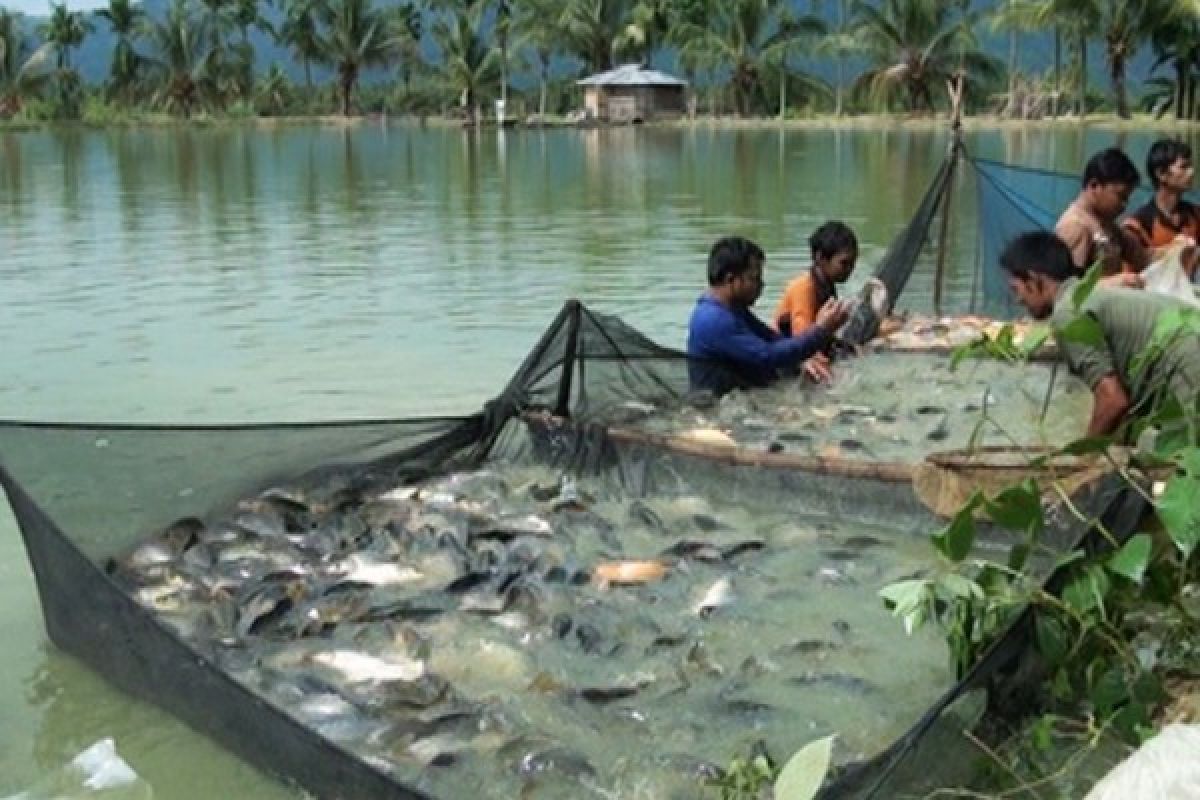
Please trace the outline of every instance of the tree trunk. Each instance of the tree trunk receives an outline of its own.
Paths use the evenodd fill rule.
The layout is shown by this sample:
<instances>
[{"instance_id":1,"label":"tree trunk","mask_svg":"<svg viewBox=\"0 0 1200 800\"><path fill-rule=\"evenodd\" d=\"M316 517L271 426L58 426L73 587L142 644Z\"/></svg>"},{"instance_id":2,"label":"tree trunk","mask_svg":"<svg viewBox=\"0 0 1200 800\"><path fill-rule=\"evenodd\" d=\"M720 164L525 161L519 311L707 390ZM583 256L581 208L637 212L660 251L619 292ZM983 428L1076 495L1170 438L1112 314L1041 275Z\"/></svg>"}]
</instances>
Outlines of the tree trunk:
<instances>
[{"instance_id":1,"label":"tree trunk","mask_svg":"<svg viewBox=\"0 0 1200 800\"><path fill-rule=\"evenodd\" d=\"M350 111L350 100L356 78L356 74L354 70L350 69L344 69L340 80L341 88L341 113L344 117L349 115Z\"/></svg>"},{"instance_id":2,"label":"tree trunk","mask_svg":"<svg viewBox=\"0 0 1200 800\"><path fill-rule=\"evenodd\" d=\"M1174 65L1176 73L1176 85L1173 94L1174 115L1177 120L1181 120L1186 118L1185 97L1186 92L1187 76L1186 66L1181 59L1176 59Z\"/></svg>"},{"instance_id":3,"label":"tree trunk","mask_svg":"<svg viewBox=\"0 0 1200 800\"><path fill-rule=\"evenodd\" d=\"M836 63L836 76L837 84L835 94L835 116L840 117L843 112L844 59L839 45ZM845 0L837 0L837 32L840 37L844 33L845 23Z\"/></svg>"},{"instance_id":4,"label":"tree trunk","mask_svg":"<svg viewBox=\"0 0 1200 800\"><path fill-rule=\"evenodd\" d=\"M1016 115L1017 109L1016 95L1017 89L1016 83L1017 79L1017 31L1015 29L1010 30L1009 39L1009 50L1008 69L1009 73L1008 88L1008 108L1010 117Z\"/></svg>"},{"instance_id":5,"label":"tree trunk","mask_svg":"<svg viewBox=\"0 0 1200 800\"><path fill-rule=\"evenodd\" d=\"M1053 79L1053 88L1054 94L1052 104L1052 118L1057 118L1059 114L1059 110L1061 87L1061 48L1062 42L1061 29L1056 25L1054 29L1054 56Z\"/></svg>"},{"instance_id":6,"label":"tree trunk","mask_svg":"<svg viewBox=\"0 0 1200 800\"><path fill-rule=\"evenodd\" d=\"M1082 30L1079 33L1079 66L1080 66L1079 77L1078 115L1082 118L1087 116L1087 86L1088 82L1087 67L1087 39L1086 32Z\"/></svg>"},{"instance_id":7,"label":"tree trunk","mask_svg":"<svg viewBox=\"0 0 1200 800\"><path fill-rule=\"evenodd\" d=\"M787 103L787 76L786 71L781 70L780 79L779 114L779 119L782 123L786 117Z\"/></svg>"},{"instance_id":8,"label":"tree trunk","mask_svg":"<svg viewBox=\"0 0 1200 800\"><path fill-rule=\"evenodd\" d=\"M306 56L303 61L306 85L309 94L310 96L313 88L311 72L311 64L309 59Z\"/></svg>"},{"instance_id":9,"label":"tree trunk","mask_svg":"<svg viewBox=\"0 0 1200 800\"><path fill-rule=\"evenodd\" d=\"M540 81L539 100L539 116L544 122L546 114L547 90L547 81L544 72L543 73Z\"/></svg>"},{"instance_id":10,"label":"tree trunk","mask_svg":"<svg viewBox=\"0 0 1200 800\"><path fill-rule=\"evenodd\" d=\"M1111 60L1110 69L1115 98L1117 115L1122 119L1129 119L1131 115L1128 103L1125 81L1125 60L1123 55L1119 53L1110 56Z\"/></svg>"}]
</instances>

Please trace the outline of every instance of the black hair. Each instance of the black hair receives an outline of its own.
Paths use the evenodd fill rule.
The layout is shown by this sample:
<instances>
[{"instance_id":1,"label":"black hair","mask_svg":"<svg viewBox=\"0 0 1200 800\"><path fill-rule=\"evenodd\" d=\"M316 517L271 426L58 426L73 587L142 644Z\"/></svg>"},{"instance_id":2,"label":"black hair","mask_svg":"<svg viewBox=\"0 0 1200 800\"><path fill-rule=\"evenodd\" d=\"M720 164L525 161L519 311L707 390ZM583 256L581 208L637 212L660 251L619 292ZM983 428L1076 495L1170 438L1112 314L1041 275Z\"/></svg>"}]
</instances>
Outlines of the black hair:
<instances>
[{"instance_id":1,"label":"black hair","mask_svg":"<svg viewBox=\"0 0 1200 800\"><path fill-rule=\"evenodd\" d=\"M1082 184L1085 188L1090 184L1094 182L1101 185L1120 184L1136 187L1140 181L1140 176L1134 164L1123 151L1116 147L1112 147L1099 152L1092 156L1085 166L1082 178Z\"/></svg>"},{"instance_id":2,"label":"black hair","mask_svg":"<svg viewBox=\"0 0 1200 800\"><path fill-rule=\"evenodd\" d=\"M832 258L842 252L857 252L858 244L854 232L845 224L838 220L829 220L816 229L809 239L809 243L814 261L819 256L826 258Z\"/></svg>"},{"instance_id":3,"label":"black hair","mask_svg":"<svg viewBox=\"0 0 1200 800\"><path fill-rule=\"evenodd\" d=\"M1023 280L1029 278L1031 274L1043 274L1055 281L1062 282L1077 274L1069 248L1057 235L1048 231L1033 231L1019 235L1008 243L999 259L1001 268L1015 277Z\"/></svg>"},{"instance_id":4,"label":"black hair","mask_svg":"<svg viewBox=\"0 0 1200 800\"><path fill-rule=\"evenodd\" d=\"M708 282L711 287L717 287L736 277L748 272L756 265L762 264L765 260L765 253L756 243L740 236L722 237L714 243L709 254L707 272Z\"/></svg>"},{"instance_id":5,"label":"black hair","mask_svg":"<svg viewBox=\"0 0 1200 800\"><path fill-rule=\"evenodd\" d=\"M1192 154L1190 146L1182 141L1175 139L1161 139L1152 144L1147 154L1146 167L1147 174L1152 185L1156 188L1160 185L1158 173L1167 169L1180 159L1191 160Z\"/></svg>"}]
</instances>

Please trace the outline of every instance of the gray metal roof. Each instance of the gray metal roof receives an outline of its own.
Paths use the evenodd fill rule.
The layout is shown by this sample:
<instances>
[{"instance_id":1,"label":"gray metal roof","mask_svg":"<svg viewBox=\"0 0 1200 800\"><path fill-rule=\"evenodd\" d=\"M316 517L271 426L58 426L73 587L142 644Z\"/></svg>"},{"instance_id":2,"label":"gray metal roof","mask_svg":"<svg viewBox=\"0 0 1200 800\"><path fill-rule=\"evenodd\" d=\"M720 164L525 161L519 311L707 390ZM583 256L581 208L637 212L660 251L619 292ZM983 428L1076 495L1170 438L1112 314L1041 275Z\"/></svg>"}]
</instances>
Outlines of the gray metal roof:
<instances>
[{"instance_id":1,"label":"gray metal roof","mask_svg":"<svg viewBox=\"0 0 1200 800\"><path fill-rule=\"evenodd\" d=\"M599 73L577 81L577 85L590 86L686 86L687 82L660 71L642 68L640 64L627 64L606 72Z\"/></svg>"}]
</instances>

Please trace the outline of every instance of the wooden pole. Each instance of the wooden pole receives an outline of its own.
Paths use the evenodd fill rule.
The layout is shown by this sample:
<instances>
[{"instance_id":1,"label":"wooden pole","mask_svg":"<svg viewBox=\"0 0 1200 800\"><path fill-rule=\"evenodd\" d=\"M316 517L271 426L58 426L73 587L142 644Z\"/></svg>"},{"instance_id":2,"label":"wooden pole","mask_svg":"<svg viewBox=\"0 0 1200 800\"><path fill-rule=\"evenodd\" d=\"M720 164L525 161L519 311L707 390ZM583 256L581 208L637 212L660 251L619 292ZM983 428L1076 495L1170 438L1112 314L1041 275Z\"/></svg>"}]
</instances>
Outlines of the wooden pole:
<instances>
[{"instance_id":1,"label":"wooden pole","mask_svg":"<svg viewBox=\"0 0 1200 800\"><path fill-rule=\"evenodd\" d=\"M948 81L947 86L951 101L952 117L952 133L948 156L950 162L946 188L941 201L942 207L933 291L934 314L941 317L941 306L948 233L951 214L955 174L962 147L961 121L964 74L960 71L952 81Z\"/></svg>"}]
</instances>

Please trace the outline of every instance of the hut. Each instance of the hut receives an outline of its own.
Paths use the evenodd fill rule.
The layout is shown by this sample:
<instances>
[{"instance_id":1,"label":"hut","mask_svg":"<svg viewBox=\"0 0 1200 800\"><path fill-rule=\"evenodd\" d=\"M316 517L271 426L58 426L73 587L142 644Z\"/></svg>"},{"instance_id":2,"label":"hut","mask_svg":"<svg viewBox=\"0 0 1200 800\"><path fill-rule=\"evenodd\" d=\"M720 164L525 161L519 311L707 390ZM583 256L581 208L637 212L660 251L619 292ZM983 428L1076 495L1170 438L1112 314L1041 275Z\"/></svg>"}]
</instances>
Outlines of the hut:
<instances>
[{"instance_id":1,"label":"hut","mask_svg":"<svg viewBox=\"0 0 1200 800\"><path fill-rule=\"evenodd\" d=\"M606 72L596 74L578 81L585 91L585 108L590 118L615 122L645 121L657 117L676 115L684 112L686 82L663 72L644 68L638 64L627 64Z\"/></svg>"}]
</instances>

